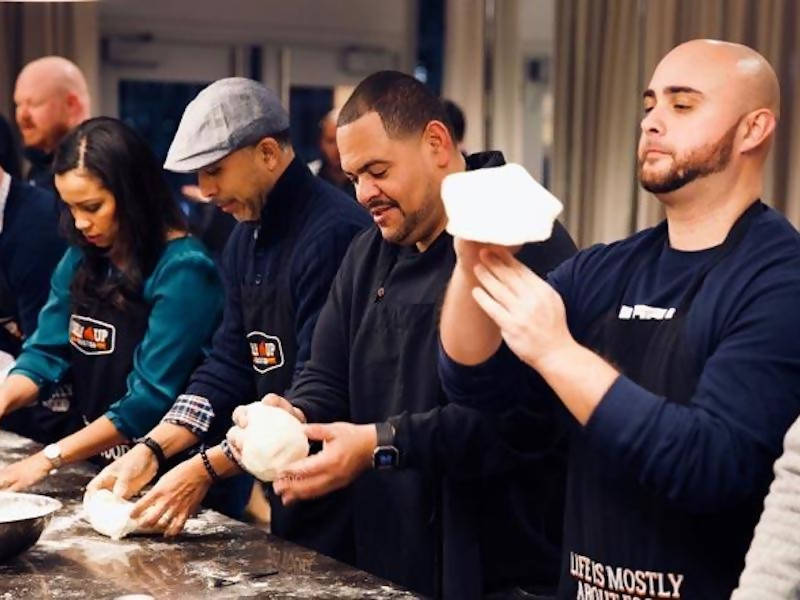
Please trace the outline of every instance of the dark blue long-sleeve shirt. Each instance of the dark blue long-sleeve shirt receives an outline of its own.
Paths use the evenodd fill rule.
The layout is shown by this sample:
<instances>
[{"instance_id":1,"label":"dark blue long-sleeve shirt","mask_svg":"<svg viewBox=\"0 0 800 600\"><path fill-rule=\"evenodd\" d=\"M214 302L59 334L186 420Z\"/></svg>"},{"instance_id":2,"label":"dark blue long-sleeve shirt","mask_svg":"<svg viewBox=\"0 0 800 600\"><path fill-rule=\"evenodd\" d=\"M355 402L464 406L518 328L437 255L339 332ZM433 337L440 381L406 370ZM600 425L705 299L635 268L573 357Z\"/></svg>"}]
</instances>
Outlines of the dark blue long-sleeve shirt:
<instances>
[{"instance_id":1,"label":"dark blue long-sleeve shirt","mask_svg":"<svg viewBox=\"0 0 800 600\"><path fill-rule=\"evenodd\" d=\"M66 242L59 236L58 229L59 212L56 199L51 193L27 184L12 177L2 216L2 228L0 232L0 274L3 289L0 319L5 330L0 333L0 349L15 354L19 351L19 340L7 330L17 328L23 336L28 337L36 330L38 314L48 297L51 276L66 248Z\"/></svg>"},{"instance_id":2,"label":"dark blue long-sleeve shirt","mask_svg":"<svg viewBox=\"0 0 800 600\"><path fill-rule=\"evenodd\" d=\"M734 585L726 579L741 568L748 541L772 474L772 464L780 452L783 435L800 412L800 313L796 310L800 291L800 236L782 216L762 206L746 235L732 253L709 272L685 318L682 341L692 352L700 376L691 398L678 401L653 393L622 373L601 400L585 427L573 426L582 446L601 458L608 476L637 491L636 502L630 493L620 500L607 490L593 489L589 497L579 481L572 481L564 518L576 533L565 542L565 560L574 578L586 555L601 566L637 569L636 564L656 556L665 570L685 573L684 592ZM578 343L585 343L592 325L611 311L620 312L618 302L625 275L624 267L633 256L639 265L628 284L621 304L634 310L678 306L691 280L715 255L717 249L683 253L664 244L650 245L654 230L647 230L619 243L587 249L555 270L548 279L564 300L569 328ZM449 399L474 406L497 407L531 398L524 385L525 375L504 350L473 369L458 365L441 353L440 374ZM694 526L677 531L654 521L634 535L622 531L626 525L610 520L607 507L632 502L627 511L645 510L638 504L645 497L659 505L657 513Z\"/></svg>"}]
</instances>

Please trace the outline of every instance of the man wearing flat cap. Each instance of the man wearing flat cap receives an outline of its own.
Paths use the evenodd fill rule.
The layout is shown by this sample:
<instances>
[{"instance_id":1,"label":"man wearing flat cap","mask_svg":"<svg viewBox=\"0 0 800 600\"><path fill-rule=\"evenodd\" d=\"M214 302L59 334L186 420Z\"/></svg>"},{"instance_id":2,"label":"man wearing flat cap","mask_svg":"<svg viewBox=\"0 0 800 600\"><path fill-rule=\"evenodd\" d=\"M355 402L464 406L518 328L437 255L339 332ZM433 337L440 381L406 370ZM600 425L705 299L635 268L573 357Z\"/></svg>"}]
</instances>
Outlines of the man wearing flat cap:
<instances>
[{"instance_id":1,"label":"man wearing flat cap","mask_svg":"<svg viewBox=\"0 0 800 600\"><path fill-rule=\"evenodd\" d=\"M125 498L134 495L155 476L160 461L200 442L211 443L221 440L231 423L231 411L239 404L255 401L270 392L284 393L309 357L312 332L330 286L352 237L369 224L368 214L343 193L311 174L303 162L296 158L289 137L289 117L275 94L261 84L243 78L227 78L209 85L187 106L165 162L165 168L176 172L197 172L201 192L239 221L228 242L221 261L226 293L223 321L214 336L211 353L193 374L185 392L146 440L103 471L90 485L90 489L109 488ZM239 469L225 444L198 453L166 473L134 509L133 517L148 507L148 522L167 514L167 535L176 535L203 498L212 482ZM284 509L280 501L272 502L272 533L343 560L349 560L352 545L348 506L340 496Z\"/></svg>"}]
</instances>

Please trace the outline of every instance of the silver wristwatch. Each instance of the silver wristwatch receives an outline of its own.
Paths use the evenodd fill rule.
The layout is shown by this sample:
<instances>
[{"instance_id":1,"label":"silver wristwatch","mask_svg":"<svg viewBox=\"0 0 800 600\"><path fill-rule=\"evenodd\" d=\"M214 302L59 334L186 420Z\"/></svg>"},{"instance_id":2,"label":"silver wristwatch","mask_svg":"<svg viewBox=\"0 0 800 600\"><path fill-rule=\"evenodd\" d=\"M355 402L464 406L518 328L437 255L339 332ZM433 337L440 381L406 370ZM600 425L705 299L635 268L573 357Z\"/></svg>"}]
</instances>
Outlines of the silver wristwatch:
<instances>
[{"instance_id":1,"label":"silver wristwatch","mask_svg":"<svg viewBox=\"0 0 800 600\"><path fill-rule=\"evenodd\" d=\"M44 456L50 461L54 469L59 468L62 464L61 449L57 443L53 443L44 447L43 452Z\"/></svg>"}]
</instances>

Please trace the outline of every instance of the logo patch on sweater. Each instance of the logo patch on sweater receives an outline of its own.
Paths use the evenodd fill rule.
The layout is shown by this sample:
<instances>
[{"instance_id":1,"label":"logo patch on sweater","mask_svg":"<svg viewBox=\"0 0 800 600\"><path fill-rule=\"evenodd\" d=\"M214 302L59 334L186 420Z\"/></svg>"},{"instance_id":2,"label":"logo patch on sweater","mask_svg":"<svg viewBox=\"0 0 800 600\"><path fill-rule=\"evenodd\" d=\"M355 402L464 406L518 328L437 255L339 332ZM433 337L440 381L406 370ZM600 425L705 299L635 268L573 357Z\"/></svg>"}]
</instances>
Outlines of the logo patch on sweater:
<instances>
[{"instance_id":1,"label":"logo patch on sweater","mask_svg":"<svg viewBox=\"0 0 800 600\"><path fill-rule=\"evenodd\" d=\"M262 374L274 369L281 367L284 363L284 356L280 339L277 337L258 331L248 333L247 338L251 353L253 367L255 371Z\"/></svg>"},{"instance_id":2,"label":"logo patch on sweater","mask_svg":"<svg viewBox=\"0 0 800 600\"><path fill-rule=\"evenodd\" d=\"M71 345L81 352L88 355L101 355L113 353L115 348L115 327L111 324L80 315L72 314L70 318L69 329L69 340Z\"/></svg>"},{"instance_id":3,"label":"logo patch on sweater","mask_svg":"<svg viewBox=\"0 0 800 600\"><path fill-rule=\"evenodd\" d=\"M676 312L676 308L672 307L668 308L654 307L642 304L637 304L633 306L623 305L619 308L618 319L623 320L668 320L672 319Z\"/></svg>"}]
</instances>

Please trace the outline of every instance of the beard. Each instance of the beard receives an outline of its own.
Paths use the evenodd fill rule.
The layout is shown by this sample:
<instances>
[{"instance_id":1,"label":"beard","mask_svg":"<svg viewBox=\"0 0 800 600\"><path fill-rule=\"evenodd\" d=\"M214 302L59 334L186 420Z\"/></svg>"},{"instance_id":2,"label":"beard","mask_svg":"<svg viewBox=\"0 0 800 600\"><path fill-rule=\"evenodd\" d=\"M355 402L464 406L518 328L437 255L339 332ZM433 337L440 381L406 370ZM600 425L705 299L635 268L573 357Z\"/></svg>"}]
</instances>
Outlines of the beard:
<instances>
[{"instance_id":1,"label":"beard","mask_svg":"<svg viewBox=\"0 0 800 600\"><path fill-rule=\"evenodd\" d=\"M416 211L406 212L395 200L384 197L373 201L367 204L367 210L380 207L390 207L398 209L402 216L402 221L392 230L382 230L382 236L386 241L401 245L413 245L429 236L436 228L438 221L434 218L439 204L437 200L436 189L430 182L424 187L423 196L425 200Z\"/></svg>"},{"instance_id":2,"label":"beard","mask_svg":"<svg viewBox=\"0 0 800 600\"><path fill-rule=\"evenodd\" d=\"M644 171L644 159L640 158L638 162L639 170L638 174L640 183L646 191L656 194L665 194L679 189L695 180L724 170L730 162L735 137L739 122L738 120L721 138L714 143L704 145L689 152L686 156L679 158L673 156L673 163L671 167L666 173L647 175Z\"/></svg>"},{"instance_id":3,"label":"beard","mask_svg":"<svg viewBox=\"0 0 800 600\"><path fill-rule=\"evenodd\" d=\"M426 203L423 207L413 212L407 213L400 209L403 216L403 220L394 231L388 231L384 233L384 239L389 242L401 245L412 245L423 239L430 233L427 229L433 229L430 226L426 227L436 209L434 203Z\"/></svg>"}]
</instances>

